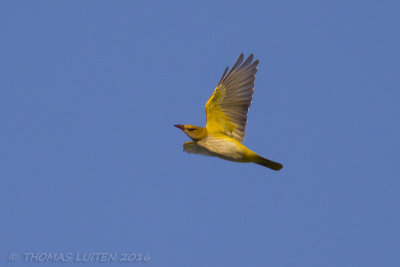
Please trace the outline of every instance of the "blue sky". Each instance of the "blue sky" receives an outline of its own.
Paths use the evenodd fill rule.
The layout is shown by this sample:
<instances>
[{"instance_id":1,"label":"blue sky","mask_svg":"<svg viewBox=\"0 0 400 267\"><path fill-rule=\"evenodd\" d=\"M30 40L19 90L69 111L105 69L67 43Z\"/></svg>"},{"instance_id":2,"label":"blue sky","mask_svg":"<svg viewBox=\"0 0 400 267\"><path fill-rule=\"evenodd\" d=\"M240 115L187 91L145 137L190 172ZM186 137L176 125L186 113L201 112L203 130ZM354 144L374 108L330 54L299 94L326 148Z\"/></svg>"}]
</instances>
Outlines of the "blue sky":
<instances>
[{"instance_id":1,"label":"blue sky","mask_svg":"<svg viewBox=\"0 0 400 267\"><path fill-rule=\"evenodd\" d=\"M400 5L397 1L44 1L1 1L0 6L0 179L1 236L0 249L3 266L29 266L36 263L23 261L23 253L135 253L148 253L151 257L145 266L400 266L400 180L399 152L400 46ZM181 146L189 138L172 126L176 123L205 125L204 105L227 65L232 65L241 52L254 54L260 61L244 144L264 156L285 164L279 173L254 164L241 164L184 153ZM8 261L9 253L17 253L16 262Z\"/></svg>"}]
</instances>

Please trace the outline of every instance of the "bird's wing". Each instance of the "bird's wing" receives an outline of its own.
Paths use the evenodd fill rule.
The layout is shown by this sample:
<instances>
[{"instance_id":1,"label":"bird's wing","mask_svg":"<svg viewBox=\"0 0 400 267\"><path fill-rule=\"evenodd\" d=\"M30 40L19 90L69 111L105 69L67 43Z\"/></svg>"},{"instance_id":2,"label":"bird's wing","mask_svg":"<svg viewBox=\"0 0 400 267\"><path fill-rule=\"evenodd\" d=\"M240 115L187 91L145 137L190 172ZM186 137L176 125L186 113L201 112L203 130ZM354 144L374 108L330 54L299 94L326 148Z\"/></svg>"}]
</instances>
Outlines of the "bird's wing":
<instances>
[{"instance_id":1,"label":"bird's wing","mask_svg":"<svg viewBox=\"0 0 400 267\"><path fill-rule=\"evenodd\" d=\"M252 53L243 63L244 56L241 54L228 74L228 66L225 70L213 94L207 102L205 108L207 120L206 127L209 133L223 133L234 138L240 142L244 140L246 123L247 123L247 113L253 97L255 76L257 70L258 60L253 61L253 57Z\"/></svg>"},{"instance_id":2,"label":"bird's wing","mask_svg":"<svg viewBox=\"0 0 400 267\"><path fill-rule=\"evenodd\" d=\"M204 155L207 156L214 156L214 154L213 154L209 151L203 147L194 142L190 141L183 143L183 148L185 152L191 153Z\"/></svg>"}]
</instances>

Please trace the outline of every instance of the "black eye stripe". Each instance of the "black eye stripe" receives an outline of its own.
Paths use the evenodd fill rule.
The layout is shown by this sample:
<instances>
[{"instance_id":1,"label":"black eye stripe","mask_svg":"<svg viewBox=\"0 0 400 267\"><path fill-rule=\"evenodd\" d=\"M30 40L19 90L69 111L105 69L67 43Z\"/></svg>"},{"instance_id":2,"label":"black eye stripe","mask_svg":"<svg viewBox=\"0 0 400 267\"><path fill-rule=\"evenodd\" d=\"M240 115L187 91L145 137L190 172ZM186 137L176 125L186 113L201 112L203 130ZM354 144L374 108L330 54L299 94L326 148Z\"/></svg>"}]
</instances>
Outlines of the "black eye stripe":
<instances>
[{"instance_id":1,"label":"black eye stripe","mask_svg":"<svg viewBox=\"0 0 400 267\"><path fill-rule=\"evenodd\" d=\"M193 131L195 129L189 128L186 129L189 131Z\"/></svg>"}]
</instances>

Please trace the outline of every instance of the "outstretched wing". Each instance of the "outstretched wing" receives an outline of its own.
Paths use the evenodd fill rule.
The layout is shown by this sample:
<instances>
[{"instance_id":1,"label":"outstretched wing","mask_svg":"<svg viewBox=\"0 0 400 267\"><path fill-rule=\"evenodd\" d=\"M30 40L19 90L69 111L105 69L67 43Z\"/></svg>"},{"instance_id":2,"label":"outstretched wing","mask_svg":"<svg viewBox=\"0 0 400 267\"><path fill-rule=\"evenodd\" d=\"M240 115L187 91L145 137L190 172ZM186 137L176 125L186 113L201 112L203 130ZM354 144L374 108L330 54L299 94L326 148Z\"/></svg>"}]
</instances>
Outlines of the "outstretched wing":
<instances>
[{"instance_id":1,"label":"outstretched wing","mask_svg":"<svg viewBox=\"0 0 400 267\"><path fill-rule=\"evenodd\" d=\"M207 120L206 127L209 133L223 133L234 138L240 142L244 140L246 123L247 123L247 113L253 97L255 76L257 70L258 60L253 61L253 57L252 53L243 63L244 56L241 54L228 74L228 66L225 70L213 94L207 102L205 108Z\"/></svg>"}]
</instances>

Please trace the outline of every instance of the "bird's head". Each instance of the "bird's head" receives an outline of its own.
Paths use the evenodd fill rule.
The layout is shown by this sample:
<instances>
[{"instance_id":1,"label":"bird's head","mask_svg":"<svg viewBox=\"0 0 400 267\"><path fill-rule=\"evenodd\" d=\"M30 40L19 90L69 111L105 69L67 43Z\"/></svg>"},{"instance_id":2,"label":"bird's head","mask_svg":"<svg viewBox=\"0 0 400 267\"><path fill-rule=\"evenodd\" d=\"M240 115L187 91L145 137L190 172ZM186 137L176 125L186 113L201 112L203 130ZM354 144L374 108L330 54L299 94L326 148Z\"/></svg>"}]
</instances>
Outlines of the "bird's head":
<instances>
[{"instance_id":1,"label":"bird's head","mask_svg":"<svg viewBox=\"0 0 400 267\"><path fill-rule=\"evenodd\" d=\"M175 124L174 126L180 129L186 133L189 137L195 141L198 140L202 139L206 134L207 132L206 128L201 127L192 125L187 125Z\"/></svg>"}]
</instances>

